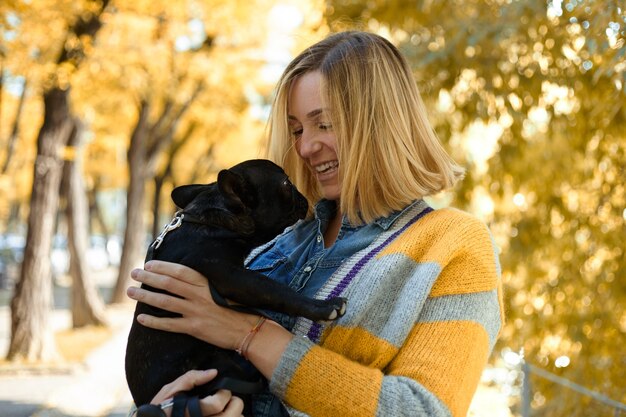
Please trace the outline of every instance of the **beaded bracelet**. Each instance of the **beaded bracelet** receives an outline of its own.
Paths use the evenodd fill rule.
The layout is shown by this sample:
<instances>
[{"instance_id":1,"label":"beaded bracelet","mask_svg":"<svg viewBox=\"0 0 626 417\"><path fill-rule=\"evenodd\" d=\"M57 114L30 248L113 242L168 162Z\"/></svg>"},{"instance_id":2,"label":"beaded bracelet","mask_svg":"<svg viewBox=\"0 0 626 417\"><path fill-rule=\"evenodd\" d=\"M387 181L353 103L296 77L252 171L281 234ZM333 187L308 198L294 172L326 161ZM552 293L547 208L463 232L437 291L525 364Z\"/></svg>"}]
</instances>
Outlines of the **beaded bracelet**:
<instances>
[{"instance_id":1,"label":"beaded bracelet","mask_svg":"<svg viewBox=\"0 0 626 417\"><path fill-rule=\"evenodd\" d=\"M259 331L266 320L266 317L260 316L257 322L254 326L241 342L236 350L237 353L242 356L247 360L248 359L247 355L247 351L252 339Z\"/></svg>"}]
</instances>

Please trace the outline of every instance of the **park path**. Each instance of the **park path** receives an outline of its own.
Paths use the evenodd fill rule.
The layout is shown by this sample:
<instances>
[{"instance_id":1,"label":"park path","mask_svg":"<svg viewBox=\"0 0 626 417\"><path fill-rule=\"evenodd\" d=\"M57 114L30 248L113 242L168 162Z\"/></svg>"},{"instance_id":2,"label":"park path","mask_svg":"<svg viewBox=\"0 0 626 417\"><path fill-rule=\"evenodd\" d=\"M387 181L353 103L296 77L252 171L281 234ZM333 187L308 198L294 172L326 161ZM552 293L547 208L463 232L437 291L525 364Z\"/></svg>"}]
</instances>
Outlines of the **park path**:
<instances>
[{"instance_id":1,"label":"park path","mask_svg":"<svg viewBox=\"0 0 626 417\"><path fill-rule=\"evenodd\" d=\"M128 391L124 374L124 360L126 341L131 322L134 304L126 304L107 307L106 314L112 331L106 341L91 351L82 363L62 364L47 366L19 366L7 364L0 365L0 416L5 417L125 417L132 402ZM71 328L71 314L68 308L68 288L56 286L55 291L55 309L51 311L50 324L54 332ZM10 334L10 309L7 303L11 296L5 293L0 297L3 301L0 307L0 355L4 357L8 349ZM106 270L99 273L98 286L111 286L114 278L114 271Z\"/></svg>"}]
</instances>

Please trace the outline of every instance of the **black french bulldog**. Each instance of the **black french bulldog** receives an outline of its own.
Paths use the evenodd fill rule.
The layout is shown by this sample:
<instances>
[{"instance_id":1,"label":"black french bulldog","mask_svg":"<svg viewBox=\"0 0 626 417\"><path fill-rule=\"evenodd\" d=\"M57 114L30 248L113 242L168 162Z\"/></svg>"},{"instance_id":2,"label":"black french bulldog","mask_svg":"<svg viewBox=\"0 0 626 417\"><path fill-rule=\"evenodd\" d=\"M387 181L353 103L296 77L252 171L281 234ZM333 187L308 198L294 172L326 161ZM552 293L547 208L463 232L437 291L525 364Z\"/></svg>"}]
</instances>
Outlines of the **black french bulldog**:
<instances>
[{"instance_id":1,"label":"black french bulldog","mask_svg":"<svg viewBox=\"0 0 626 417\"><path fill-rule=\"evenodd\" d=\"M334 320L345 312L345 299L317 300L307 298L289 288L242 266L245 258L253 248L270 240L289 226L306 215L308 207L307 201L290 182L286 174L278 165L266 160L250 160L219 172L217 182L205 185L187 185L174 188L171 196L175 204L182 209L150 246L146 259L156 259L183 264L199 272L207 278L215 303L262 315L257 309L272 310L317 321ZM176 317L173 313L138 302L136 307L133 322L128 339L125 362L127 381L136 406L148 404L161 388L189 370L217 368L218 372L216 379L191 391L187 395L203 397L221 389L228 389L248 402L248 394L257 393L264 387L265 381L259 371L235 352L210 345L191 336L151 329L140 325L136 320L137 315L143 313L160 317ZM142 287L158 292L162 291L142 284Z\"/></svg>"}]
</instances>

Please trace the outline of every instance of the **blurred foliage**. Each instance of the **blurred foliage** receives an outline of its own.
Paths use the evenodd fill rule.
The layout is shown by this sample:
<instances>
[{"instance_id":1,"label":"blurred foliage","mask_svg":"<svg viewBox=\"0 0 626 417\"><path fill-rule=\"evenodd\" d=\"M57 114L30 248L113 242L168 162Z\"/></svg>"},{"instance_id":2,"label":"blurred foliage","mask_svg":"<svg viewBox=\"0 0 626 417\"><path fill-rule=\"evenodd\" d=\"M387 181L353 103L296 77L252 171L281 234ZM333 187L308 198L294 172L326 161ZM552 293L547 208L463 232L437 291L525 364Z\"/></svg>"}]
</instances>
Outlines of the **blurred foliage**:
<instances>
[{"instance_id":1,"label":"blurred foliage","mask_svg":"<svg viewBox=\"0 0 626 417\"><path fill-rule=\"evenodd\" d=\"M513 1L495 0L413 1L327 1L327 16L333 28L362 28L378 32L395 41L410 60L440 136L447 142L453 154L469 168L467 178L455 194L456 204L467 207L488 221L500 246L508 321L499 346L524 352L526 360L619 401L626 402L626 285L625 226L626 210L626 5L621 1L545 0ZM612 409L534 377L533 416L613 415ZM557 368L554 360L564 355L570 358L569 366Z\"/></svg>"},{"instance_id":2,"label":"blurred foliage","mask_svg":"<svg viewBox=\"0 0 626 417\"><path fill-rule=\"evenodd\" d=\"M467 178L455 192L455 205L463 206L485 218L500 245L508 318L499 347L524 352L527 361L626 403L626 309L626 257L624 249L626 206L626 47L625 43L626 7L622 1L563 0L326 1L325 14L331 28L359 28L378 32L393 40L409 58L437 130L456 158L469 168ZM0 163L5 163L6 145L21 89L27 88L18 144L6 174L0 176L0 225L16 213L10 204L28 202L37 131L42 121L41 91L53 78L71 86L73 109L90 130L85 169L87 184L106 190L127 186L126 151L141 98L157 97L156 113L169 101L183 102L200 79L207 87L179 125L181 132L194 125L193 135L175 159L171 183L210 179L211 171L256 154L264 123L251 110L262 111L275 80L275 71L289 59L286 50L297 51L326 33L320 0L284 0L280 4L297 8L299 15L280 13L275 1L165 0L113 1L103 18L104 24L94 43L81 45L86 57L79 69L55 65L59 50L84 40L65 38L66 28L90 6L88 0L3 0L0 4L0 62L3 73L0 95ZM594 402L535 378L534 416L612 415L611 411ZM570 357L569 367L556 368L556 358Z\"/></svg>"},{"instance_id":3,"label":"blurred foliage","mask_svg":"<svg viewBox=\"0 0 626 417\"><path fill-rule=\"evenodd\" d=\"M201 94L177 125L179 136L193 126L193 134L177 154L173 164L173 173L164 192L164 206L170 208L169 190L172 186L192 180L210 181L216 170L244 159L259 156L265 121L250 108L271 91L275 80L266 74L270 66L280 65L290 51L282 48L300 48L300 44L319 30L322 21L321 4L315 1L284 1L283 7L299 10L303 17L294 23L301 24L297 41L282 41L281 51L270 51L268 44L281 34L276 28L277 19L283 19L282 26L294 29L294 24L287 24L273 0L253 0L246 2L182 0L112 1L103 16L103 25L93 43L82 39L66 39L66 29L91 6L91 0L9 0L0 2L0 58L3 86L0 92L0 164L6 162L8 138L21 90L26 86L27 91L17 144L6 173L0 176L0 222L3 232L12 215L25 219L32 179L32 165L36 154L35 139L42 120L41 91L54 80L71 90L72 110L86 126L88 133L84 171L88 187L102 191L124 189L128 181L126 154L130 136L137 120L141 99L150 99L154 116L162 113L164 106L181 104L187 101L200 81L204 87ZM80 67L55 65L58 51L81 42L85 58ZM163 154L159 165L164 166L168 158ZM72 158L72 149L66 149L65 157ZM11 217L11 224L20 221ZM22 207L17 212L13 204Z\"/></svg>"}]
</instances>

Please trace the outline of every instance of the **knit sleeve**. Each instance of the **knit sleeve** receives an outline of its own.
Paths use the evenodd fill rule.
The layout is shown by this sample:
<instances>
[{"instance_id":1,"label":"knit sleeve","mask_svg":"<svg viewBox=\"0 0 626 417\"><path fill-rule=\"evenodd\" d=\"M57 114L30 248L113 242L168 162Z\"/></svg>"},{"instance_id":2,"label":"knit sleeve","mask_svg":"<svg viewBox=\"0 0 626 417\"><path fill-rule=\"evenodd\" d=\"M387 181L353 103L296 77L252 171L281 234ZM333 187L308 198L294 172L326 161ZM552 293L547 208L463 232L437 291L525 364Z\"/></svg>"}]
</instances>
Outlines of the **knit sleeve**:
<instances>
[{"instance_id":1,"label":"knit sleeve","mask_svg":"<svg viewBox=\"0 0 626 417\"><path fill-rule=\"evenodd\" d=\"M503 320L498 260L487 228L478 221L443 212L429 215L380 255L381 262L394 258L396 275L389 278L396 281L403 278L396 302L388 304L388 317L406 317L405 311L413 311L406 331L393 320L385 320L384 327L368 328L367 321L332 326L320 347L304 337L296 337L288 346L271 379L270 389L290 406L312 417L323 416L403 416L412 417L465 416L485 365L493 347ZM375 312L379 315L386 306L372 303L371 308L363 313L364 317ZM429 273L433 274L432 282L427 287L423 285ZM416 305L403 305L412 298ZM417 293L425 290L423 298Z\"/></svg>"},{"instance_id":2,"label":"knit sleeve","mask_svg":"<svg viewBox=\"0 0 626 417\"><path fill-rule=\"evenodd\" d=\"M312 417L332 416L359 417L375 416L414 417L426 416L433 417L446 417L451 416L444 404L430 392L415 381L399 375L385 375L381 370L362 365L328 349L323 348L304 338L298 337L290 344L272 378L271 388L274 393L283 398L288 405Z\"/></svg>"},{"instance_id":3,"label":"knit sleeve","mask_svg":"<svg viewBox=\"0 0 626 417\"><path fill-rule=\"evenodd\" d=\"M478 385L482 372L496 341L504 320L501 273L497 248L487 227L481 222L465 213L454 210L441 210L433 214L422 226L420 239L407 239L401 244L417 246L389 248L389 250L402 252L418 263L435 263L442 268L433 285L414 325L403 345L385 370L388 375L401 375L416 381L429 392L434 394L447 408L452 416L465 416ZM432 235L430 245L420 245L416 242L423 240Z\"/></svg>"}]
</instances>

